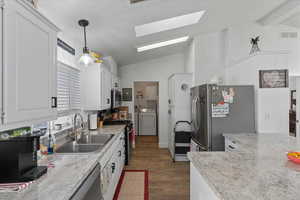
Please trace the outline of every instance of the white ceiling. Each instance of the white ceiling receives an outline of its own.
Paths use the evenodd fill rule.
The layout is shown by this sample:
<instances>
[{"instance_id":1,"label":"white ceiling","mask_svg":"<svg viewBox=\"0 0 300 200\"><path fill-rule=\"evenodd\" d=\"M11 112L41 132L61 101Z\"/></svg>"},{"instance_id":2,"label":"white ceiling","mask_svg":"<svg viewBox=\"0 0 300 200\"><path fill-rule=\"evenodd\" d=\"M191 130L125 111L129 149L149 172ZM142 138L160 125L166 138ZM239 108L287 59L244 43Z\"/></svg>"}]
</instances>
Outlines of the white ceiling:
<instances>
[{"instance_id":1,"label":"white ceiling","mask_svg":"<svg viewBox=\"0 0 300 200\"><path fill-rule=\"evenodd\" d=\"M283 22L283 24L291 26L296 28L300 28L300 10L299 12L290 17Z\"/></svg>"},{"instance_id":2,"label":"white ceiling","mask_svg":"<svg viewBox=\"0 0 300 200\"><path fill-rule=\"evenodd\" d=\"M168 40L187 35L193 36L201 33L221 30L229 26L241 24L257 20L284 2L286 0L149 0L131 5L128 0L39 0L39 6L44 13L53 20L58 23L61 29L73 39L82 43L82 30L76 22L80 19L85 18L89 20L90 24L87 35L88 39L88 47L93 50L101 53L105 55L112 55L120 65L130 64L160 56L167 55L182 51L186 43L161 48L137 54L136 47L161 41ZM206 10L205 14L198 24L137 38L134 31L134 26L199 11Z\"/></svg>"}]
</instances>

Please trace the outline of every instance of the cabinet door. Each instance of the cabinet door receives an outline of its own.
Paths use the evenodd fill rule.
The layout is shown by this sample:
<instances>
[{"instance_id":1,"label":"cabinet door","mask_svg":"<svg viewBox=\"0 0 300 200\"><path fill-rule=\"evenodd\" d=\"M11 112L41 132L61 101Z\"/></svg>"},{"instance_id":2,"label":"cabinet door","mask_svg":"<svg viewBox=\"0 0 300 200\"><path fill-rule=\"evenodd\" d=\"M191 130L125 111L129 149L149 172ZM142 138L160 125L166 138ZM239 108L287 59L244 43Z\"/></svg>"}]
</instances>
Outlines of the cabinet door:
<instances>
[{"instance_id":1,"label":"cabinet door","mask_svg":"<svg viewBox=\"0 0 300 200\"><path fill-rule=\"evenodd\" d=\"M100 84L101 90L101 107L102 109L106 109L107 107L107 97L105 92L106 90L105 84L106 82L106 73L105 66L104 68L102 64L101 69L101 86Z\"/></svg>"},{"instance_id":2,"label":"cabinet door","mask_svg":"<svg viewBox=\"0 0 300 200\"><path fill-rule=\"evenodd\" d=\"M56 108L52 108L52 97L56 97L56 39L57 41L56 32L52 29L32 11L22 5L16 1L6 1L5 7L3 11L4 15L3 27L4 31L4 81L4 100L5 124L52 117L56 116Z\"/></svg>"},{"instance_id":3,"label":"cabinet door","mask_svg":"<svg viewBox=\"0 0 300 200\"><path fill-rule=\"evenodd\" d=\"M197 200L201 199L206 200L220 200L216 195L209 185L207 183L200 173L197 170L193 164L192 162L190 165L190 200Z\"/></svg>"},{"instance_id":4,"label":"cabinet door","mask_svg":"<svg viewBox=\"0 0 300 200\"><path fill-rule=\"evenodd\" d=\"M111 104L111 75L107 68L103 65L102 64L101 75L101 90L102 108L105 109L109 109Z\"/></svg>"},{"instance_id":5,"label":"cabinet door","mask_svg":"<svg viewBox=\"0 0 300 200\"><path fill-rule=\"evenodd\" d=\"M111 90L112 86L111 81L112 83L111 79L112 80L111 74L108 70L107 72L106 79L106 98L108 99L107 101L107 105L110 109L111 105Z\"/></svg>"},{"instance_id":6,"label":"cabinet door","mask_svg":"<svg viewBox=\"0 0 300 200\"><path fill-rule=\"evenodd\" d=\"M2 62L3 64L2 59L2 54L3 56L2 52L3 50L2 37L2 33L3 27L1 23L0 25L0 124L2 124L3 120L2 115L3 111L2 104L2 99L3 95L2 86L3 82L2 77L3 69ZM1 8L1 1L0 4L0 24L2 21L3 17L2 13L3 15L3 10Z\"/></svg>"},{"instance_id":7,"label":"cabinet door","mask_svg":"<svg viewBox=\"0 0 300 200\"><path fill-rule=\"evenodd\" d=\"M83 106L85 110L101 110L102 95L101 90L102 92L101 83L101 65L97 64L94 64L84 69L81 71L82 89L81 93L81 97L83 104Z\"/></svg>"}]
</instances>

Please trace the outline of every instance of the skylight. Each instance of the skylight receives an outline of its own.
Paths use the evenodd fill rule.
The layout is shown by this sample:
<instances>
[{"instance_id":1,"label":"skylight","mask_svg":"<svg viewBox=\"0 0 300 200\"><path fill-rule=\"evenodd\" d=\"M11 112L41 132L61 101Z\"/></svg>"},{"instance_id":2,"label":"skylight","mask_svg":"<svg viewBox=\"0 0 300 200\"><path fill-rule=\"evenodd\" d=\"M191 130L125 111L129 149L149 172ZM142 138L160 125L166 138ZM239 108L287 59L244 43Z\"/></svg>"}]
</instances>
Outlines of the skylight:
<instances>
[{"instance_id":1,"label":"skylight","mask_svg":"<svg viewBox=\"0 0 300 200\"><path fill-rule=\"evenodd\" d=\"M181 43L187 41L189 38L189 36L185 36L185 37L178 38L162 42L152 44L140 47L137 48L137 51L140 52L146 51L151 49L155 49L161 47L172 45L177 43Z\"/></svg>"},{"instance_id":2,"label":"skylight","mask_svg":"<svg viewBox=\"0 0 300 200\"><path fill-rule=\"evenodd\" d=\"M139 37L151 34L169 30L191 25L198 23L206 11L204 10L202 11L196 12L171 18L150 23L137 26L135 26L136 37Z\"/></svg>"}]
</instances>

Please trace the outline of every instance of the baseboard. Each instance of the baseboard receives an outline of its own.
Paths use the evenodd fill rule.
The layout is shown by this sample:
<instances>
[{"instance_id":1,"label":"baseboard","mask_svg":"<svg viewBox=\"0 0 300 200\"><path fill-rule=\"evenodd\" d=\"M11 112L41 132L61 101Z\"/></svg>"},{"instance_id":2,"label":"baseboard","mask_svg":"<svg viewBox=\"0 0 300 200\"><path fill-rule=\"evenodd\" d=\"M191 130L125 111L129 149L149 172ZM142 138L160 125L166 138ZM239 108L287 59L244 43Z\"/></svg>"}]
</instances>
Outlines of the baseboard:
<instances>
[{"instance_id":1,"label":"baseboard","mask_svg":"<svg viewBox=\"0 0 300 200\"><path fill-rule=\"evenodd\" d=\"M168 143L159 143L159 148L168 148Z\"/></svg>"}]
</instances>

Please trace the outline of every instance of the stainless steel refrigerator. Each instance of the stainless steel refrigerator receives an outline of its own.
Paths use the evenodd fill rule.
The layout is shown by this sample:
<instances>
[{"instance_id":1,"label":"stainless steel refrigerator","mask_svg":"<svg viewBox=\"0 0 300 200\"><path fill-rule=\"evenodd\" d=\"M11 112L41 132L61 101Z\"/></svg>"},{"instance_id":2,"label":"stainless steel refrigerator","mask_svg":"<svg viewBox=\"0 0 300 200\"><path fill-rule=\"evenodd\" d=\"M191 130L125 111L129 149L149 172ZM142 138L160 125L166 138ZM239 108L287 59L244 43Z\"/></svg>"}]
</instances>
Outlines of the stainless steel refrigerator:
<instances>
[{"instance_id":1,"label":"stainless steel refrigerator","mask_svg":"<svg viewBox=\"0 0 300 200\"><path fill-rule=\"evenodd\" d=\"M193 128L192 137L193 141L196 142L199 147L200 151L224 151L225 147L223 133L255 133L255 107L254 86L233 86L221 85L223 86L208 84L191 88L192 102L192 124Z\"/></svg>"}]
</instances>

